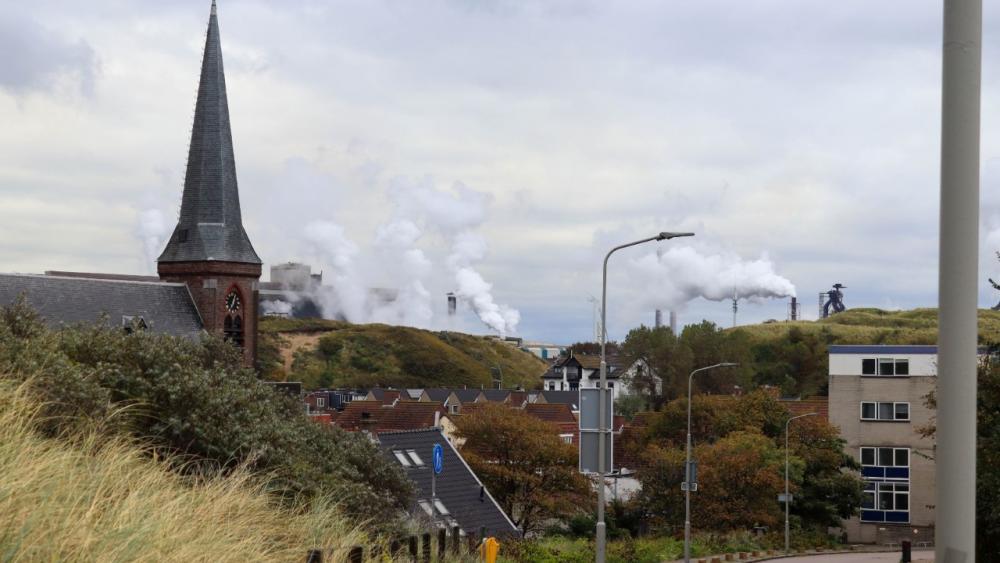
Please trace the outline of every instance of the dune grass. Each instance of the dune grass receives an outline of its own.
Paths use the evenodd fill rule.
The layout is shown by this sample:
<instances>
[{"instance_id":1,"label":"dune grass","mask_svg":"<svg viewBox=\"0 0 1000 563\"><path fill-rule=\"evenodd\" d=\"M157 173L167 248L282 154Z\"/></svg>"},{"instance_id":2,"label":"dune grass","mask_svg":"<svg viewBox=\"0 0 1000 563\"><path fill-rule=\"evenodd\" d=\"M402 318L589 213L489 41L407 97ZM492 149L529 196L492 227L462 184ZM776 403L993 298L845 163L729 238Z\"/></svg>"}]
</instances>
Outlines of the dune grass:
<instances>
[{"instance_id":1,"label":"dune grass","mask_svg":"<svg viewBox=\"0 0 1000 563\"><path fill-rule=\"evenodd\" d=\"M152 562L233 561L303 561L309 547L326 547L328 560L342 560L351 545L365 543L362 531L345 520L330 499L314 499L307 507L282 507L266 492L267 482L245 471L195 478L181 477L167 468L167 460L154 458L140 443L93 424L56 438L44 436L38 432L42 404L28 394L26 384L16 388L9 382L0 382L0 561L148 561Z\"/></svg>"}]
</instances>

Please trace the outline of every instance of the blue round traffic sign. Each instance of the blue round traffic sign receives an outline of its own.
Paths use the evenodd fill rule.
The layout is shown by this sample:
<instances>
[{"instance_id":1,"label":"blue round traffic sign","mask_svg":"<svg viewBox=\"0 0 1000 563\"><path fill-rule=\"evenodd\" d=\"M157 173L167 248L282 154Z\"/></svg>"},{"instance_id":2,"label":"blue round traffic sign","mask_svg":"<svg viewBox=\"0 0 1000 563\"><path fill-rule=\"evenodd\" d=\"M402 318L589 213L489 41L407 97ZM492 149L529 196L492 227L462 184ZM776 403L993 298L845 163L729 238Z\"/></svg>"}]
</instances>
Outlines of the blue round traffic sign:
<instances>
[{"instance_id":1,"label":"blue round traffic sign","mask_svg":"<svg viewBox=\"0 0 1000 563\"><path fill-rule=\"evenodd\" d=\"M441 474L443 467L443 447L439 444L434 444L433 447L432 453L433 469L436 474Z\"/></svg>"}]
</instances>

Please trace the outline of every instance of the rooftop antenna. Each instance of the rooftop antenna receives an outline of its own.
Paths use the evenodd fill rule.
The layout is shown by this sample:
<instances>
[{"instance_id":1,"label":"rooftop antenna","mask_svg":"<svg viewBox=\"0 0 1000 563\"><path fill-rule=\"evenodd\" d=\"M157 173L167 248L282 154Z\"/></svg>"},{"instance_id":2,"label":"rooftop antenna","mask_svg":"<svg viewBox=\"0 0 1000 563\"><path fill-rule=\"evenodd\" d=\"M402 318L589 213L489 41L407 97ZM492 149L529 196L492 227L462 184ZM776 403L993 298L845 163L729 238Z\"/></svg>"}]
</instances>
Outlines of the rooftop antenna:
<instances>
[{"instance_id":1,"label":"rooftop antenna","mask_svg":"<svg viewBox=\"0 0 1000 563\"><path fill-rule=\"evenodd\" d=\"M735 288L734 289L732 300L733 322L733 327L734 329L737 325L738 300L738 294Z\"/></svg>"}]
</instances>

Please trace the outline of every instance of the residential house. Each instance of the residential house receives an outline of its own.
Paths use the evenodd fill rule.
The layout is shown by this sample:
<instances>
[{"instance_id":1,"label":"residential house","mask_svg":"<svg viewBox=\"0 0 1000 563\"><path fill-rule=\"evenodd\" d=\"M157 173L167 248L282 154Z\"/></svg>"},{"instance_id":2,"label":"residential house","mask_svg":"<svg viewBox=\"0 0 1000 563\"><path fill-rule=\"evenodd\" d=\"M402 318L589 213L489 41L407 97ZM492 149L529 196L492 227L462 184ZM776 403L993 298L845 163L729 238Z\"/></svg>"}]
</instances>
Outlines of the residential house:
<instances>
[{"instance_id":1,"label":"residential house","mask_svg":"<svg viewBox=\"0 0 1000 563\"><path fill-rule=\"evenodd\" d=\"M427 527L446 527L459 526L462 535L475 534L479 537L493 536L499 538L516 537L520 535L516 527L468 465L457 450L438 427L400 432L383 432L378 434L378 440L386 459L401 466L417 489L416 501L409 508L409 512L416 520L424 522ZM433 477L434 483L432 488L432 468L433 450L436 443L443 448L442 472Z\"/></svg>"}]
</instances>

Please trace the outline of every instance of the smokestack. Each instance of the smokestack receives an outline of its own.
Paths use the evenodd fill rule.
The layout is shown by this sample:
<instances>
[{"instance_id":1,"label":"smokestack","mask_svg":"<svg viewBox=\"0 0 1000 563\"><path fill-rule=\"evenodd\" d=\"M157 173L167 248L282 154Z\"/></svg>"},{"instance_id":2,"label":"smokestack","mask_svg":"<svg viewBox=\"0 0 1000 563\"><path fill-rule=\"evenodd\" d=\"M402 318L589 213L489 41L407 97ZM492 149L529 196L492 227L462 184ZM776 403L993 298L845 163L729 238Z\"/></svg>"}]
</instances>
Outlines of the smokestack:
<instances>
[{"instance_id":1,"label":"smokestack","mask_svg":"<svg viewBox=\"0 0 1000 563\"><path fill-rule=\"evenodd\" d=\"M455 294L451 292L447 293L448 315L451 316L456 315L457 309L457 298Z\"/></svg>"},{"instance_id":2,"label":"smokestack","mask_svg":"<svg viewBox=\"0 0 1000 563\"><path fill-rule=\"evenodd\" d=\"M660 328L662 325L662 312L659 308L655 310L654 324L654 328Z\"/></svg>"},{"instance_id":3,"label":"smokestack","mask_svg":"<svg viewBox=\"0 0 1000 563\"><path fill-rule=\"evenodd\" d=\"M669 313L669 321L671 330L674 335L677 336L678 332L677 320L677 316L676 311L672 310Z\"/></svg>"},{"instance_id":4,"label":"smokestack","mask_svg":"<svg viewBox=\"0 0 1000 563\"><path fill-rule=\"evenodd\" d=\"M794 321L798 320L799 312L799 307L796 296L792 296L790 302L790 320Z\"/></svg>"}]
</instances>

